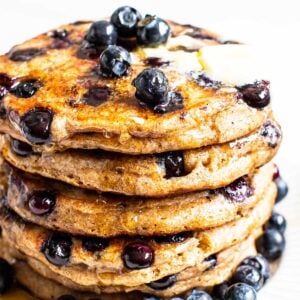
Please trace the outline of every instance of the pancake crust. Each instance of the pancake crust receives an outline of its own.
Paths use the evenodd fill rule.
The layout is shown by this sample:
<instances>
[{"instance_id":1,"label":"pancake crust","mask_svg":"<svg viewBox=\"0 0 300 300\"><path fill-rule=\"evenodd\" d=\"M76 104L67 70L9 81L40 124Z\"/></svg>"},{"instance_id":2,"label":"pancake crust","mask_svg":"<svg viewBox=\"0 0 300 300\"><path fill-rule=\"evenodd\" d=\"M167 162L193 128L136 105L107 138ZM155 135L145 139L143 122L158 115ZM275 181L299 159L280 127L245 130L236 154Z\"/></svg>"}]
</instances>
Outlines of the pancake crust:
<instances>
[{"instance_id":1,"label":"pancake crust","mask_svg":"<svg viewBox=\"0 0 300 300\"><path fill-rule=\"evenodd\" d=\"M99 194L70 186L62 183L27 174L8 167L8 186L7 201L9 206L24 219L48 228L80 235L93 235L107 237L122 235L159 235L172 234L184 231L201 230L222 225L248 214L250 209L263 199L272 180L274 169L274 165L270 163L260 168L255 170L253 175L248 175L249 185L254 191L252 196L241 201L236 201L229 198L221 190L196 192L175 197L169 197L161 199L149 199L133 198L120 195ZM44 216L36 216L29 210L28 199L35 191L50 190L56 194L56 204L52 212ZM73 221L76 215L76 222Z\"/></svg>"},{"instance_id":2,"label":"pancake crust","mask_svg":"<svg viewBox=\"0 0 300 300\"><path fill-rule=\"evenodd\" d=\"M262 230L257 230L245 240L227 249L220 252L216 255L217 263L212 269L207 262L203 264L202 268L189 268L176 275L177 279L175 283L172 287L159 291L153 289L146 285L128 288L119 286L115 286L105 289L111 293L120 293L116 295L103 294L101 287L93 286L80 286L68 279L54 273L37 260L25 256L8 244L3 241L0 242L1 247L0 256L13 263L16 271L17 280L35 294L41 297L39 293L36 292L31 280L42 276L44 282L43 286L47 288L47 294L45 293L42 295L49 295L55 294L55 300L59 295L72 294L80 295L81 300L96 294L101 294L101 299L119 299L114 297L120 297L122 299L141 299L139 298L131 298L134 296L138 297L138 293L131 291L137 291L154 295L166 298L183 293L195 287L199 287L202 289L208 290L215 285L227 280L231 275L239 263L246 257L256 254L254 243L256 237ZM34 276L23 276L29 274ZM80 294L82 293L90 293L88 294Z\"/></svg>"},{"instance_id":3,"label":"pancake crust","mask_svg":"<svg viewBox=\"0 0 300 300\"><path fill-rule=\"evenodd\" d=\"M276 193L276 187L274 183L271 183L267 191L263 200L247 215L235 221L222 226L199 232L195 232L193 236L181 243L167 244L158 244L155 240L135 237L131 239L125 238L117 238L109 241L109 246L98 255L84 250L81 245L81 239L73 237L73 248L70 259L69 264L63 267L58 267L48 262L41 250L44 243L52 233L48 230L32 224L23 222L16 217L12 212L8 213L6 209L2 207L0 222L3 238L25 255L33 258L41 262L54 272L64 277L68 278L79 285L88 286L98 286L107 287L113 285L118 285L130 287L136 286L154 281L169 275L180 272L189 267L197 266L202 263L205 258L214 253L216 253L237 243L243 240L257 228L262 226L270 217L273 206ZM123 250L126 245L134 241L146 243L154 250L155 256L154 262L149 268L138 270L129 270L124 267L121 256Z\"/></svg>"},{"instance_id":4,"label":"pancake crust","mask_svg":"<svg viewBox=\"0 0 300 300\"><path fill-rule=\"evenodd\" d=\"M97 59L80 59L76 54L91 23L78 25L70 24L59 28L68 30L69 46L58 50L53 45L53 38L48 34L42 34L15 47L7 54L0 56L0 69L17 82L24 79L38 80L41 86L31 98L18 98L9 92L2 100L2 107L6 112L6 116L0 120L0 131L10 134L16 138L26 140L19 121L25 113L37 107L42 107L50 110L54 113L51 125L51 137L49 142L41 147L49 150L71 148L99 148L111 151L133 154L143 154L197 148L207 145L226 142L246 135L262 125L271 108L258 109L252 108L240 99L239 94L234 87L223 87L214 89L200 87L191 76L191 71L202 68L199 62L194 62L190 70L182 71L175 62L182 59L182 53L192 55L197 61L197 52L201 47L215 45L220 43L216 36L211 39L191 36L193 31L202 30L188 26L170 23L173 33L169 43L161 49L175 57L168 66L161 67L169 80L171 90L181 93L185 108L165 114L154 113L152 109L143 107L135 97L135 89L130 83L146 66L144 60L147 56L147 48L137 48L131 52L133 63L128 75L117 79L100 76L96 71L98 63ZM107 101L96 107L85 104L82 100L89 89L94 86L108 86L111 92ZM40 54L28 61L14 61L10 59L14 52L31 48L41 50Z\"/></svg>"},{"instance_id":5,"label":"pancake crust","mask_svg":"<svg viewBox=\"0 0 300 300\"><path fill-rule=\"evenodd\" d=\"M3 157L11 164L24 171L63 181L79 187L101 191L118 193L128 195L154 197L162 197L204 189L213 189L225 186L242 176L249 173L255 168L264 164L271 160L279 148L281 132L278 124L274 121L268 120L262 127L252 134L229 143L204 147L199 149L181 152L174 152L174 155L183 156L185 174L179 177L166 178L166 167L163 162L164 155L150 155L138 156L118 155L101 151L73 150L52 153L34 154L25 157L16 154L12 149L8 137L2 151ZM268 134L278 133L270 146L270 136L263 134L267 126L274 130Z\"/></svg>"}]
</instances>

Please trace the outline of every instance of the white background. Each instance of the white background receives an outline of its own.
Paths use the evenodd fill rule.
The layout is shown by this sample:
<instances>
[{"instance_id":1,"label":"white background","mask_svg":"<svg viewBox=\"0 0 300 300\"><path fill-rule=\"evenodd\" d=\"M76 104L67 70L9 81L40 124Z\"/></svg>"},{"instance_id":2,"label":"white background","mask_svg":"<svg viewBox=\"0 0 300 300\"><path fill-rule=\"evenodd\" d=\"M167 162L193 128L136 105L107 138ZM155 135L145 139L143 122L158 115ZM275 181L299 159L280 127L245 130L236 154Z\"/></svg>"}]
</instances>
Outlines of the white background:
<instances>
[{"instance_id":1,"label":"white background","mask_svg":"<svg viewBox=\"0 0 300 300\"><path fill-rule=\"evenodd\" d=\"M0 52L3 53L7 51L14 45L35 35L46 31L61 24L83 19L98 19L110 15L115 8L128 4L138 9L143 13L151 13L185 23L189 23L214 30L227 37L234 38L261 47L271 74L274 112L282 125L284 132L284 143L276 160L280 166L283 174L290 184L290 193L288 198L278 209L285 212L289 221L288 240L288 249L284 258L282 268L275 278L259 295L259 299L269 300L290 300L299 299L300 295L300 164L300 97L299 93L300 83L300 3L296 0L269 0L254 0L248 1L228 0L224 1L208 0L193 1L189 0L180 0L166 1L162 0L140 1L88 0L79 1L59 0L40 1L36 0L0 0Z\"/></svg>"}]
</instances>

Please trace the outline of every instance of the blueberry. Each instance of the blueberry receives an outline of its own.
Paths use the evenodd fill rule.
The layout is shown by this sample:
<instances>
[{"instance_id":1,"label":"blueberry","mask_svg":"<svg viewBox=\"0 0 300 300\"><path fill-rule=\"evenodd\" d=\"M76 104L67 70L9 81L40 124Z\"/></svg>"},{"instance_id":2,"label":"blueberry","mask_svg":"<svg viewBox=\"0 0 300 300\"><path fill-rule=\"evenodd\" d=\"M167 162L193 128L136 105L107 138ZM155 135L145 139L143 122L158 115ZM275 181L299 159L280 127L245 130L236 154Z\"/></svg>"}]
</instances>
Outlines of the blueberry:
<instances>
[{"instance_id":1,"label":"blueberry","mask_svg":"<svg viewBox=\"0 0 300 300\"><path fill-rule=\"evenodd\" d=\"M100 70L102 75L113 77L119 77L127 74L128 68L130 67L131 63L131 58L129 52L123 48L119 46L109 46L104 50L100 56L99 62L100 64Z\"/></svg>"},{"instance_id":2,"label":"blueberry","mask_svg":"<svg viewBox=\"0 0 300 300\"><path fill-rule=\"evenodd\" d=\"M145 294L144 296L143 294L142 300L162 300L162 299L157 297L153 295L151 295Z\"/></svg>"},{"instance_id":3,"label":"blueberry","mask_svg":"<svg viewBox=\"0 0 300 300\"><path fill-rule=\"evenodd\" d=\"M234 201L238 202L242 202L246 200L249 197L253 195L253 190L249 184L245 177L241 177L225 187L220 190L222 191L225 196Z\"/></svg>"},{"instance_id":4,"label":"blueberry","mask_svg":"<svg viewBox=\"0 0 300 300\"><path fill-rule=\"evenodd\" d=\"M289 190L288 187L287 183L281 178L283 177L279 177L279 178L275 180L275 182L277 186L277 192L276 201L274 202L278 203L284 199L287 195Z\"/></svg>"},{"instance_id":5,"label":"blueberry","mask_svg":"<svg viewBox=\"0 0 300 300\"><path fill-rule=\"evenodd\" d=\"M109 240L99 237L83 237L82 242L82 247L86 250L90 252L100 252L107 248L109 244Z\"/></svg>"},{"instance_id":6,"label":"blueberry","mask_svg":"<svg viewBox=\"0 0 300 300\"><path fill-rule=\"evenodd\" d=\"M193 289L191 293L186 297L186 300L212 300L211 296L206 292L198 289Z\"/></svg>"},{"instance_id":7,"label":"blueberry","mask_svg":"<svg viewBox=\"0 0 300 300\"><path fill-rule=\"evenodd\" d=\"M251 256L245 259L241 262L241 265L246 265L251 266L260 272L260 273L264 279L264 282L269 279L269 278L271 274L270 266L267 260L261 255L257 255L255 256Z\"/></svg>"},{"instance_id":8,"label":"blueberry","mask_svg":"<svg viewBox=\"0 0 300 300\"><path fill-rule=\"evenodd\" d=\"M82 59L95 59L99 58L100 52L101 54L101 49L97 46L85 40L84 40L78 50L76 54L78 55L76 56Z\"/></svg>"},{"instance_id":9,"label":"blueberry","mask_svg":"<svg viewBox=\"0 0 300 300\"><path fill-rule=\"evenodd\" d=\"M42 55L46 53L46 51L45 49L37 48L27 48L29 49L24 49L16 50L10 53L9 55L9 59L13 61L20 62L29 61L34 58Z\"/></svg>"},{"instance_id":10,"label":"blueberry","mask_svg":"<svg viewBox=\"0 0 300 300\"><path fill-rule=\"evenodd\" d=\"M276 148L278 144L279 139L281 136L281 134L278 128L273 124L269 121L264 124L263 125L261 130L260 133L271 148Z\"/></svg>"},{"instance_id":11,"label":"blueberry","mask_svg":"<svg viewBox=\"0 0 300 300\"><path fill-rule=\"evenodd\" d=\"M154 252L151 247L146 244L138 243L131 243L126 246L123 251L122 256L123 262L125 266L129 269L142 269L147 268L151 266L154 260Z\"/></svg>"},{"instance_id":12,"label":"blueberry","mask_svg":"<svg viewBox=\"0 0 300 300\"><path fill-rule=\"evenodd\" d=\"M143 60L145 61L143 61L145 65L152 67L159 67L168 66L170 63L170 61L162 60L161 58L157 57L149 57L145 59Z\"/></svg>"},{"instance_id":13,"label":"blueberry","mask_svg":"<svg viewBox=\"0 0 300 300\"><path fill-rule=\"evenodd\" d=\"M104 47L106 47L110 45L115 45L117 41L117 31L113 24L107 21L99 21L92 24L85 38L85 40L97 46Z\"/></svg>"},{"instance_id":14,"label":"blueberry","mask_svg":"<svg viewBox=\"0 0 300 300\"><path fill-rule=\"evenodd\" d=\"M167 22L158 17L154 16L147 15L145 18L138 23L137 34L137 40L139 44L144 45L152 46L156 46L163 43L166 43L170 35L171 31L170 27Z\"/></svg>"},{"instance_id":15,"label":"blueberry","mask_svg":"<svg viewBox=\"0 0 300 300\"><path fill-rule=\"evenodd\" d=\"M225 294L224 300L255 300L257 299L256 292L252 287L244 283L236 283L229 287Z\"/></svg>"},{"instance_id":16,"label":"blueberry","mask_svg":"<svg viewBox=\"0 0 300 300\"><path fill-rule=\"evenodd\" d=\"M177 275L176 274L172 274L174 275L167 276L156 281L154 281L148 284L147 285L151 288L155 290L163 290L169 288L175 284L177 279Z\"/></svg>"},{"instance_id":17,"label":"blueberry","mask_svg":"<svg viewBox=\"0 0 300 300\"><path fill-rule=\"evenodd\" d=\"M274 181L279 178L280 178L280 171L277 165L274 166L273 179Z\"/></svg>"},{"instance_id":18,"label":"blueberry","mask_svg":"<svg viewBox=\"0 0 300 300\"><path fill-rule=\"evenodd\" d=\"M221 82L217 81L214 80L209 77L205 74L201 72L201 73L192 74L192 77L199 86L202 87L206 88L217 89L221 87Z\"/></svg>"},{"instance_id":19,"label":"blueberry","mask_svg":"<svg viewBox=\"0 0 300 300\"><path fill-rule=\"evenodd\" d=\"M58 30L51 31L49 34L49 36L55 39L66 39L69 34L69 32L65 29L56 29Z\"/></svg>"},{"instance_id":20,"label":"blueberry","mask_svg":"<svg viewBox=\"0 0 300 300\"><path fill-rule=\"evenodd\" d=\"M20 127L23 133L28 141L33 144L43 144L48 142L50 138L51 134L50 133L51 125L53 117L53 112L46 108L40 107L36 107L23 115L20 120Z\"/></svg>"},{"instance_id":21,"label":"blueberry","mask_svg":"<svg viewBox=\"0 0 300 300\"><path fill-rule=\"evenodd\" d=\"M71 295L63 295L58 298L56 299L59 300L76 300L76 298Z\"/></svg>"},{"instance_id":22,"label":"blueberry","mask_svg":"<svg viewBox=\"0 0 300 300\"><path fill-rule=\"evenodd\" d=\"M164 73L160 70L156 68L147 68L140 73L133 81L132 83L136 88L136 96L140 101L153 106L162 102L166 99L169 88L168 84L168 80Z\"/></svg>"},{"instance_id":23,"label":"blueberry","mask_svg":"<svg viewBox=\"0 0 300 300\"><path fill-rule=\"evenodd\" d=\"M283 215L280 214L276 212L273 212L270 218L266 224L265 223L264 229L273 229L277 230L283 234L285 234L284 233L286 229L286 220Z\"/></svg>"},{"instance_id":24,"label":"blueberry","mask_svg":"<svg viewBox=\"0 0 300 300\"><path fill-rule=\"evenodd\" d=\"M82 101L82 102L88 105L96 107L107 101L107 100L111 94L110 88L107 86L94 86L90 88L89 89L83 96Z\"/></svg>"},{"instance_id":25,"label":"blueberry","mask_svg":"<svg viewBox=\"0 0 300 300\"><path fill-rule=\"evenodd\" d=\"M16 139L11 138L11 148L14 153L20 156L21 156L25 157L30 155L33 153L33 149L32 146L26 143Z\"/></svg>"},{"instance_id":26,"label":"blueberry","mask_svg":"<svg viewBox=\"0 0 300 300\"><path fill-rule=\"evenodd\" d=\"M165 178L168 179L173 177L177 177L181 176L185 174L184 167L184 157L182 152L180 151L176 151L178 152L168 152L160 154L157 155L158 159L158 163L165 171Z\"/></svg>"},{"instance_id":27,"label":"blueberry","mask_svg":"<svg viewBox=\"0 0 300 300\"><path fill-rule=\"evenodd\" d=\"M7 89L10 89L14 83L14 80L10 78L7 74L3 73L0 73L0 86L1 86Z\"/></svg>"},{"instance_id":28,"label":"blueberry","mask_svg":"<svg viewBox=\"0 0 300 300\"><path fill-rule=\"evenodd\" d=\"M213 299L220 300L224 300L225 294L229 286L228 282L226 281L222 283L215 286L214 287L212 291L212 293Z\"/></svg>"},{"instance_id":29,"label":"blueberry","mask_svg":"<svg viewBox=\"0 0 300 300\"><path fill-rule=\"evenodd\" d=\"M256 246L259 253L260 253L270 261L273 261L279 258L282 254L285 248L285 239L282 233L274 229L267 229L256 241Z\"/></svg>"},{"instance_id":30,"label":"blueberry","mask_svg":"<svg viewBox=\"0 0 300 300\"><path fill-rule=\"evenodd\" d=\"M12 268L5 260L1 259L0 260L0 295L7 291L12 285L14 280L14 273Z\"/></svg>"},{"instance_id":31,"label":"blueberry","mask_svg":"<svg viewBox=\"0 0 300 300\"><path fill-rule=\"evenodd\" d=\"M111 22L116 28L119 36L124 37L132 37L136 35L137 29L137 25L138 23L142 18L141 14L135 9L129 6L123 6L114 11L114 12L111 17Z\"/></svg>"},{"instance_id":32,"label":"blueberry","mask_svg":"<svg viewBox=\"0 0 300 300\"><path fill-rule=\"evenodd\" d=\"M19 98L29 98L33 96L38 90L41 86L41 84L39 81L35 80L28 80L26 81L22 81L13 86L9 91L10 93Z\"/></svg>"},{"instance_id":33,"label":"blueberry","mask_svg":"<svg viewBox=\"0 0 300 300\"><path fill-rule=\"evenodd\" d=\"M153 239L154 241L159 244L169 244L180 243L184 242L184 241L192 236L192 233L190 232L183 232L181 233L176 234L172 235L156 236L153 237Z\"/></svg>"},{"instance_id":34,"label":"blueberry","mask_svg":"<svg viewBox=\"0 0 300 300\"><path fill-rule=\"evenodd\" d=\"M57 266L63 266L69 263L70 258L73 245L72 239L69 235L61 233L53 233L48 239L42 246L41 251L42 251L49 262Z\"/></svg>"},{"instance_id":35,"label":"blueberry","mask_svg":"<svg viewBox=\"0 0 300 300\"><path fill-rule=\"evenodd\" d=\"M215 266L216 268L217 262L217 255L213 254L209 256L204 259L204 262L208 263L209 265L205 271L207 271L213 269Z\"/></svg>"},{"instance_id":36,"label":"blueberry","mask_svg":"<svg viewBox=\"0 0 300 300\"><path fill-rule=\"evenodd\" d=\"M235 271L232 278L232 282L235 283L239 283L239 282L247 284L252 287L257 291L261 289L263 285L264 281L264 279L261 273L255 268L249 265L240 265Z\"/></svg>"},{"instance_id":37,"label":"blueberry","mask_svg":"<svg viewBox=\"0 0 300 300\"><path fill-rule=\"evenodd\" d=\"M56 196L54 192L46 190L41 190L33 192L29 197L28 200L28 205L31 212L36 215L41 216L48 214L52 212L55 206L56 202Z\"/></svg>"},{"instance_id":38,"label":"blueberry","mask_svg":"<svg viewBox=\"0 0 300 300\"><path fill-rule=\"evenodd\" d=\"M177 92L173 91L169 91L171 92L168 92L167 97L165 100L153 107L154 112L160 113L164 113L171 112L176 110L181 109L184 107L183 102L183 98L181 94Z\"/></svg>"},{"instance_id":39,"label":"blueberry","mask_svg":"<svg viewBox=\"0 0 300 300\"><path fill-rule=\"evenodd\" d=\"M0 87L0 99L1 101L4 97L8 92L8 91L5 87L1 86Z\"/></svg>"},{"instance_id":40,"label":"blueberry","mask_svg":"<svg viewBox=\"0 0 300 300\"><path fill-rule=\"evenodd\" d=\"M266 106L270 103L270 99L269 82L264 80L262 81L256 81L256 82L252 84L248 84L241 86L237 87L238 90L241 94L242 99L250 106L256 108L262 108Z\"/></svg>"}]
</instances>

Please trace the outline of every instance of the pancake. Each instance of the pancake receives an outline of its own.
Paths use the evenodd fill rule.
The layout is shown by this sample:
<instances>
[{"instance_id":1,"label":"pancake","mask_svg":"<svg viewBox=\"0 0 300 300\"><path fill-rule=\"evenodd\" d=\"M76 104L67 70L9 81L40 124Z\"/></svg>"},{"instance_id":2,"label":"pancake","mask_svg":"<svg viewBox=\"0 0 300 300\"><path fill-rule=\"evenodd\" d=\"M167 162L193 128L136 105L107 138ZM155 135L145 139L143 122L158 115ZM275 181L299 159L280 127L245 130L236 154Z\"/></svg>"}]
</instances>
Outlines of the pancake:
<instances>
[{"instance_id":1,"label":"pancake","mask_svg":"<svg viewBox=\"0 0 300 300\"><path fill-rule=\"evenodd\" d=\"M177 242L171 243L170 238L166 241L166 237L153 237L149 238L141 237L125 238L121 237L109 240L103 251L94 253L83 249L82 238L63 235L59 237L52 232L36 225L24 222L4 207L1 210L0 224L2 228L2 237L26 256L34 258L46 266L55 273L71 280L79 285L86 286L92 285L106 287L118 285L131 287L151 282L172 274L180 272L187 268L196 266L209 256L242 241L257 228L262 226L270 217L276 193L276 184L271 183L263 199L248 215L220 227L194 233L190 236L186 235ZM123 260L128 245L137 244L152 250L154 260L146 267L142 269L128 269ZM58 239L62 240L70 245L70 251L67 258L63 263L63 267L58 266L51 263L48 256L44 255L45 251L50 247L52 241Z\"/></svg>"},{"instance_id":2,"label":"pancake","mask_svg":"<svg viewBox=\"0 0 300 300\"><path fill-rule=\"evenodd\" d=\"M217 85L213 87L200 86L198 74L202 71L198 56L198 50L205 46L221 45L220 39L213 35L199 33L206 32L201 29L169 22L173 33L167 45L158 48L134 47L131 53L133 63L128 74L118 79L100 76L98 71L98 59L84 59L78 55L82 46L83 40L91 23L64 25L58 30L67 30L68 36L64 39L55 38L55 30L43 34L14 47L10 52L0 57L0 70L4 70L11 80L12 89L1 99L1 110L0 131L9 134L15 138L35 144L37 148L50 150L70 148L98 149L131 154L144 154L198 148L207 145L227 142L249 134L262 125L270 111L269 105L262 109L253 108L241 99L241 93L233 86ZM154 56L161 56L161 52L171 60L161 68L169 80L170 91L182 99L184 106L167 113L158 113L142 104L135 98L135 88L131 84L134 78L149 65L144 61ZM84 101L93 87L101 88L106 96L102 103L96 106ZM22 98L16 96L15 89L17 85L28 81L34 85L35 92ZM44 133L37 133L38 128L33 129L35 135L26 134L27 119L44 120L38 127L46 129Z\"/></svg>"},{"instance_id":3,"label":"pancake","mask_svg":"<svg viewBox=\"0 0 300 300\"><path fill-rule=\"evenodd\" d=\"M222 225L248 214L250 209L263 199L271 183L275 166L270 163L260 168L255 170L253 174L242 178L227 187L213 191L209 190L173 197L158 199L128 197L120 195L101 194L73 187L62 183L24 173L8 166L8 183L7 204L24 219L48 228L75 234L108 237L123 235L164 235L187 231L201 230ZM34 195L45 192L47 197L52 196L53 205L51 212L37 216L28 203L31 199L35 199Z\"/></svg>"},{"instance_id":4,"label":"pancake","mask_svg":"<svg viewBox=\"0 0 300 300\"><path fill-rule=\"evenodd\" d=\"M44 294L50 297L55 295L55 300L59 296L66 294L80 296L80 299L87 299L84 297L91 297L101 293L101 299L119 299L114 297L119 297L122 299L143 299L141 294L131 292L138 291L145 293L154 295L165 298L184 293L190 289L197 287L206 290L210 290L213 286L221 283L228 279L242 260L247 257L256 254L254 243L256 237L262 230L258 230L243 241L231 247L216 254L216 263L210 267L208 262L204 262L202 268L189 268L175 275L176 279L171 287L160 290L156 290L147 285L143 285L136 287L128 288L112 286L106 290L115 293L120 293L111 295L107 294L103 294L101 287L93 286L80 286L69 280L56 274L48 269L41 263L29 257L24 256L18 251L14 249L12 245L8 245L1 241L1 247L0 256L12 262L16 271L16 276L20 283L30 290L33 293L43 298L50 299L40 295L35 290L32 279L36 279L43 278L42 282L46 283L42 285L46 290L42 289ZM121 294L119 291L126 292L126 294ZM82 293L95 293L93 294L80 294ZM39 287L41 282L38 279ZM134 296L141 298L131 298Z\"/></svg>"},{"instance_id":5,"label":"pancake","mask_svg":"<svg viewBox=\"0 0 300 300\"><path fill-rule=\"evenodd\" d=\"M111 192L129 195L153 197L161 197L198 190L219 188L229 184L238 178L249 173L255 168L268 162L276 153L280 145L281 133L279 126L273 120L268 120L262 127L250 135L229 143L204 147L199 149L180 152L175 152L156 155L132 156L110 153L101 151L73 150L51 153L31 153L30 146L27 150L28 155L23 152L17 152L22 146L19 141L12 140L8 137L2 152L3 157L11 164L18 168L28 172L63 181L79 187L106 192Z\"/></svg>"}]
</instances>

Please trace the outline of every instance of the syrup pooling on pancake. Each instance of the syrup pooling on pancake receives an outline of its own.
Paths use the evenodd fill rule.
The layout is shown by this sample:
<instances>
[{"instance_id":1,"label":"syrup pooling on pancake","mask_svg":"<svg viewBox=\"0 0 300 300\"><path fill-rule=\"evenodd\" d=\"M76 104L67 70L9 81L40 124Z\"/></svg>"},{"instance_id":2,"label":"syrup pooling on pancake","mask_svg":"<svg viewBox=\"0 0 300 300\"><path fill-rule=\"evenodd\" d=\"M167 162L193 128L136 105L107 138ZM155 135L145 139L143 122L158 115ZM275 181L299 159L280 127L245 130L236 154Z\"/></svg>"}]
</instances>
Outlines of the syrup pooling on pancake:
<instances>
[{"instance_id":1,"label":"syrup pooling on pancake","mask_svg":"<svg viewBox=\"0 0 300 300\"><path fill-rule=\"evenodd\" d=\"M18 116L5 121L5 126L13 126L16 134L22 135L32 144L55 146L66 147L60 144L74 138L75 147L84 147L78 143L76 134L91 133L114 135L119 146L115 145L116 149L122 147L132 151L124 144L125 136L128 143L136 143L142 137L146 138L150 135L154 136L152 150L144 147L145 152L155 152L157 147L163 147L159 151L177 150L168 142L168 148L159 141L160 137L167 143L167 134L172 139L178 138L172 132L182 131L183 136L196 128L201 130L197 123L206 119L206 114L212 114L236 104L238 92L234 85L230 88L207 74L198 57L198 50L204 48L212 48L221 43L217 36L204 30L164 21L158 17L147 16L143 19L139 14L130 9L116 13L111 20L62 26L14 48L11 52L11 58L19 51L23 52L18 61L9 61L8 57L3 56L1 60L12 77L28 77L34 74L43 85L35 93L30 82L23 85L24 91L18 94L28 97L16 102L12 94L6 92L2 102L3 109ZM30 111L39 107L53 112L53 121L50 125L49 139L37 140L27 136L19 120ZM146 88L144 84L135 84L137 89L129 84L134 80L137 83L144 73L147 63L154 67L155 72L161 71L170 83L160 82L156 88L153 84L152 90L162 89L166 91L153 101L145 93ZM101 93L94 90L96 95L87 95L94 86L108 86L112 94L103 103ZM212 111L204 112L210 105L203 107L201 97L220 97L220 107L212 104ZM79 48L94 51L95 59L82 59L75 56ZM183 137L181 148L195 148ZM134 40L136 46L127 48L123 40ZM112 139L101 142L97 138L96 147L108 147L101 143L111 143ZM251 127L243 127L243 134L257 126L253 118ZM194 72L199 75L194 86L190 74ZM233 97L232 101L222 102L222 93L224 98ZM202 92L203 88L212 88L213 92ZM57 88L58 80L65 89ZM92 112L87 106L98 107ZM29 49L44 49L40 53ZM209 143L218 142L215 137ZM87 141L87 147L95 148ZM199 141L199 146L203 145L204 141ZM180 119L179 114L187 116ZM197 114L203 114L198 120ZM88 96L93 100L88 102ZM223 128L229 132L230 128ZM237 133L232 133L235 138ZM137 91L137 97L133 96Z\"/></svg>"}]
</instances>

